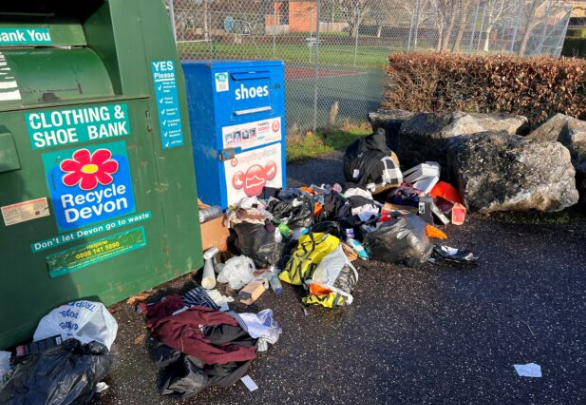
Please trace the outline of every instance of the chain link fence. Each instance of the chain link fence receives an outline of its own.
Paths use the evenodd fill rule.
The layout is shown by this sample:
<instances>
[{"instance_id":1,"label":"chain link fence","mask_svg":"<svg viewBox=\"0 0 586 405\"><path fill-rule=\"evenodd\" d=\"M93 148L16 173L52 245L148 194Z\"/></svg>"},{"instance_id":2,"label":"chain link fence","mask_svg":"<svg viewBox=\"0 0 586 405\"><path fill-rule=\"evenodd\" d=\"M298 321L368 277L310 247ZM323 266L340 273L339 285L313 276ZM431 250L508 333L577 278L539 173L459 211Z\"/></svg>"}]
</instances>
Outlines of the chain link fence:
<instances>
[{"instance_id":1,"label":"chain link fence","mask_svg":"<svg viewBox=\"0 0 586 405\"><path fill-rule=\"evenodd\" d=\"M378 108L385 77L383 68L390 52L458 52L470 54L513 54L523 56L560 56L572 7L562 0L325 0L303 1L265 0L166 0L180 55L183 60L268 59L284 60L286 67L286 100L288 132L297 132L364 121L367 113Z\"/></svg>"}]
</instances>

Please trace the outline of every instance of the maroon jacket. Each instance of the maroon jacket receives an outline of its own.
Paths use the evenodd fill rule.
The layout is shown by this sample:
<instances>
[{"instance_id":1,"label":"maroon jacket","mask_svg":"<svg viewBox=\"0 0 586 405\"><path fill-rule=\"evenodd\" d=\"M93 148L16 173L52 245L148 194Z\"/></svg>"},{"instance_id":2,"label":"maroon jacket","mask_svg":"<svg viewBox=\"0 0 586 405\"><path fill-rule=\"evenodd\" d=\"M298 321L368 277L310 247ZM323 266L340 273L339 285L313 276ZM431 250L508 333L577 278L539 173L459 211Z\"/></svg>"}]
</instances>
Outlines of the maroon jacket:
<instances>
[{"instance_id":1,"label":"maroon jacket","mask_svg":"<svg viewBox=\"0 0 586 405\"><path fill-rule=\"evenodd\" d=\"M193 356L208 364L223 364L250 360L256 357L254 347L246 347L229 343L221 345L214 345L204 336L201 327L207 326L228 325L238 327L239 325L235 319L222 312L205 307L191 307L186 311L176 315L151 318L148 323L151 330L151 336L169 346L188 355Z\"/></svg>"}]
</instances>

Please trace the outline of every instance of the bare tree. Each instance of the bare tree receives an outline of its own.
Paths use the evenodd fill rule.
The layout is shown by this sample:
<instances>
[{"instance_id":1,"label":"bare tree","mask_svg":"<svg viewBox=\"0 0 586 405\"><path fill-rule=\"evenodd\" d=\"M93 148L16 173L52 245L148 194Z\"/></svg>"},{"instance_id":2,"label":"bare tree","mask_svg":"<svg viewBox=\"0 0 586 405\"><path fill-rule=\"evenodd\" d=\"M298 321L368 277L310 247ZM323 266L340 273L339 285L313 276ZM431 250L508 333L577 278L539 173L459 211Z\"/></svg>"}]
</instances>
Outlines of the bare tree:
<instances>
[{"instance_id":1,"label":"bare tree","mask_svg":"<svg viewBox=\"0 0 586 405\"><path fill-rule=\"evenodd\" d=\"M356 37L358 34L359 27L363 19L367 12L368 12L371 0L338 0L338 4L349 26L349 33L351 37Z\"/></svg>"},{"instance_id":2,"label":"bare tree","mask_svg":"<svg viewBox=\"0 0 586 405\"><path fill-rule=\"evenodd\" d=\"M524 30L520 47L518 53L519 56L524 56L533 30L541 22L547 24L547 18L543 19L537 17L548 15L551 9L545 11L549 7L556 7L561 5L566 2L563 0L532 0L524 1L522 0L521 7L521 11L524 23Z\"/></svg>"},{"instance_id":3,"label":"bare tree","mask_svg":"<svg viewBox=\"0 0 586 405\"><path fill-rule=\"evenodd\" d=\"M468 19L470 15L471 6L476 4L478 0L461 0L460 3L459 12L458 27L456 36L452 50L452 52L459 52L462 40L467 27Z\"/></svg>"},{"instance_id":4,"label":"bare tree","mask_svg":"<svg viewBox=\"0 0 586 405\"><path fill-rule=\"evenodd\" d=\"M458 12L459 5L462 0L430 0L430 5L434 15L434 20L438 34L438 40L436 46L436 50L440 52L446 52L449 48L450 39L454 29Z\"/></svg>"},{"instance_id":5,"label":"bare tree","mask_svg":"<svg viewBox=\"0 0 586 405\"><path fill-rule=\"evenodd\" d=\"M484 51L488 52L489 50L490 39L491 33L497 24L506 16L512 11L515 5L512 1L508 0L484 0L484 6L487 20L485 33L486 37L484 43Z\"/></svg>"}]
</instances>

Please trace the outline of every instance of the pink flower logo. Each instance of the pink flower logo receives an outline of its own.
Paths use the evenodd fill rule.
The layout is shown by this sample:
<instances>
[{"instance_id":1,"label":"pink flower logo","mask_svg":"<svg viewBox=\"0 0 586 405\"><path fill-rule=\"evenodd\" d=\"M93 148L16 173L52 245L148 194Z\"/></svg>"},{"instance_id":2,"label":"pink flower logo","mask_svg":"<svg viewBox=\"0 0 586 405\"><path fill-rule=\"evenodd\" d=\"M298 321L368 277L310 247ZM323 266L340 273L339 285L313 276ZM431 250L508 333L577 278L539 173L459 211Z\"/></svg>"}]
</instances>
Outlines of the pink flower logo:
<instances>
[{"instance_id":1,"label":"pink flower logo","mask_svg":"<svg viewBox=\"0 0 586 405\"><path fill-rule=\"evenodd\" d=\"M112 183L113 179L112 175L118 171L118 162L112 158L112 154L110 150L104 149L98 149L92 154L88 149L80 149L73 153L72 159L66 159L61 162L60 169L67 174L61 179L65 185L71 187L79 184L80 190L87 191L93 190L98 184L105 185Z\"/></svg>"}]
</instances>

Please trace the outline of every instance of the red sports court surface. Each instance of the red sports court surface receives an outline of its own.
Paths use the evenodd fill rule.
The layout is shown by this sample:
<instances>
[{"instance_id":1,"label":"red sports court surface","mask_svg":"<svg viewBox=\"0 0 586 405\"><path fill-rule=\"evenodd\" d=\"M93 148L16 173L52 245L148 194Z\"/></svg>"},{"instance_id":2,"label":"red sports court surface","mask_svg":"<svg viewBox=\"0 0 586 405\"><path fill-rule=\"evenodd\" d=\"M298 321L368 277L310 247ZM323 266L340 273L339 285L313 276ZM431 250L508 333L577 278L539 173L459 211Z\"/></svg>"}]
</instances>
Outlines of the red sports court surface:
<instances>
[{"instance_id":1,"label":"red sports court surface","mask_svg":"<svg viewBox=\"0 0 586 405\"><path fill-rule=\"evenodd\" d=\"M297 80L313 78L315 74L314 68L290 66L285 66L285 75L286 79L293 80ZM319 68L319 78L328 77L353 76L364 74L364 72L351 71L343 70L339 70L327 69Z\"/></svg>"}]
</instances>

